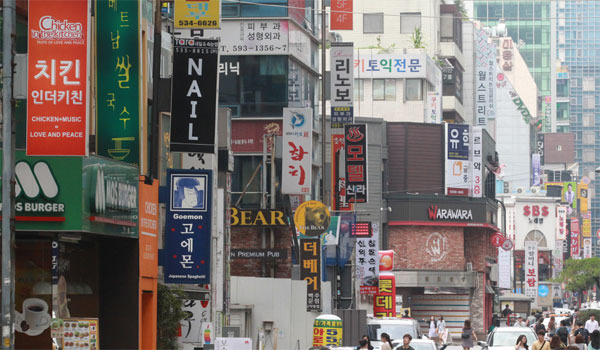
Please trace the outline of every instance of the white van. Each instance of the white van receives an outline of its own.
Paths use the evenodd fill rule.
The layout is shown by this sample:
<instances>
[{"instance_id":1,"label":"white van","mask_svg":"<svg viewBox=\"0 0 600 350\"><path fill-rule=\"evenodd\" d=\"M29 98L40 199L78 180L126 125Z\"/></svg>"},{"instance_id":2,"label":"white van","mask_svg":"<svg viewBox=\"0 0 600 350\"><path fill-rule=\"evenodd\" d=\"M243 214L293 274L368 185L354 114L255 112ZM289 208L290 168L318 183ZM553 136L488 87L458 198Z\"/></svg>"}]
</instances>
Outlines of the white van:
<instances>
[{"instance_id":1,"label":"white van","mask_svg":"<svg viewBox=\"0 0 600 350\"><path fill-rule=\"evenodd\" d=\"M420 326L417 320L405 318L377 318L369 317L367 320L367 334L371 340L371 344L376 350L381 348L381 333L387 333L395 344L398 340L402 344L402 339L405 334L410 334L413 339L418 339L422 338L422 334Z\"/></svg>"}]
</instances>

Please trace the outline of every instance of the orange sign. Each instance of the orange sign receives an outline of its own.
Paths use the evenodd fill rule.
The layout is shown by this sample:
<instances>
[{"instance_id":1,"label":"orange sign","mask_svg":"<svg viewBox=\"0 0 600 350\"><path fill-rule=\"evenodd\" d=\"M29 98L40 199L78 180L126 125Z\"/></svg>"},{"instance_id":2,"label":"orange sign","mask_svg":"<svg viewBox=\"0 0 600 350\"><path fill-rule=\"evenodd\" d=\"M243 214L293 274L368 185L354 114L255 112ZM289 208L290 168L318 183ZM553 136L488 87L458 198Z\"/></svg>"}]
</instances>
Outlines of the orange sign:
<instances>
[{"instance_id":1,"label":"orange sign","mask_svg":"<svg viewBox=\"0 0 600 350\"><path fill-rule=\"evenodd\" d=\"M28 68L27 128L27 155L87 155L87 136L89 86L88 82L89 44L89 0L55 0L53 1L29 1Z\"/></svg>"},{"instance_id":2,"label":"orange sign","mask_svg":"<svg viewBox=\"0 0 600 350\"><path fill-rule=\"evenodd\" d=\"M139 186L139 242L140 276L143 277L157 278L158 274L158 231L159 220L158 213L159 209L158 202L158 191L159 185L157 180L154 180L153 185L144 184L144 178L141 176Z\"/></svg>"}]
</instances>

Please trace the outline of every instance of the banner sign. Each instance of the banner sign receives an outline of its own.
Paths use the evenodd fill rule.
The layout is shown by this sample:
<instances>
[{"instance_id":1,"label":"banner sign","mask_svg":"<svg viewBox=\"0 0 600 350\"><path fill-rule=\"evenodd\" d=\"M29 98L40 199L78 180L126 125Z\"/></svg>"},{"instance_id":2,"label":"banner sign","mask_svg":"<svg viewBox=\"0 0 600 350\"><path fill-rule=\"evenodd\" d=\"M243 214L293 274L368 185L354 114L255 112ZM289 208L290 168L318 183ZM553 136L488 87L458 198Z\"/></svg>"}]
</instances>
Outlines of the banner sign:
<instances>
[{"instance_id":1,"label":"banner sign","mask_svg":"<svg viewBox=\"0 0 600 350\"><path fill-rule=\"evenodd\" d=\"M374 295L373 310L374 317L396 317L396 292L395 277L393 273L388 272L380 273L379 280L379 285L378 292Z\"/></svg>"},{"instance_id":2,"label":"banner sign","mask_svg":"<svg viewBox=\"0 0 600 350\"><path fill-rule=\"evenodd\" d=\"M378 239L379 231L375 232L375 227L373 227L374 231L371 237L367 238L356 238L356 249L355 253L356 259L356 268L357 278L360 283L360 294L365 294L372 295L376 294L378 290L379 262L379 248ZM376 223L374 226L378 226Z\"/></svg>"},{"instance_id":3,"label":"banner sign","mask_svg":"<svg viewBox=\"0 0 600 350\"><path fill-rule=\"evenodd\" d=\"M583 258L591 258L592 256L592 239L590 238L584 238L583 241Z\"/></svg>"},{"instance_id":4,"label":"banner sign","mask_svg":"<svg viewBox=\"0 0 600 350\"><path fill-rule=\"evenodd\" d=\"M307 311L321 311L321 253L320 238L307 238L300 241L300 279L307 281Z\"/></svg>"},{"instance_id":5,"label":"banner sign","mask_svg":"<svg viewBox=\"0 0 600 350\"><path fill-rule=\"evenodd\" d=\"M140 139L139 133L140 127L140 88L139 25L139 1L96 1L96 23L97 43L96 52L100 54L96 58L97 76L96 105L96 154L137 165L140 161L139 149Z\"/></svg>"},{"instance_id":6,"label":"banner sign","mask_svg":"<svg viewBox=\"0 0 600 350\"><path fill-rule=\"evenodd\" d=\"M343 128L345 124L353 124L353 102L354 98L353 85L354 78L353 62L354 58L353 47L353 43L332 43L330 51L331 90L331 128Z\"/></svg>"},{"instance_id":7,"label":"banner sign","mask_svg":"<svg viewBox=\"0 0 600 350\"><path fill-rule=\"evenodd\" d=\"M310 194L312 169L312 108L283 108L283 130L282 189L282 194Z\"/></svg>"},{"instance_id":8,"label":"banner sign","mask_svg":"<svg viewBox=\"0 0 600 350\"><path fill-rule=\"evenodd\" d=\"M477 126L472 128L472 183L471 192L473 197L480 198L483 196L483 153L482 144L483 132L482 127Z\"/></svg>"},{"instance_id":9,"label":"banner sign","mask_svg":"<svg viewBox=\"0 0 600 350\"><path fill-rule=\"evenodd\" d=\"M220 0L175 0L174 9L174 24L175 28L208 29L215 29L220 27L220 15L221 5Z\"/></svg>"},{"instance_id":10,"label":"banner sign","mask_svg":"<svg viewBox=\"0 0 600 350\"><path fill-rule=\"evenodd\" d=\"M321 235L321 244L324 246L336 246L339 242L339 238L341 218L340 216L330 216L330 223L325 233Z\"/></svg>"},{"instance_id":11,"label":"banner sign","mask_svg":"<svg viewBox=\"0 0 600 350\"><path fill-rule=\"evenodd\" d=\"M538 290L538 248L537 241L524 241L525 253L525 262L524 266L525 278L525 295L533 299L535 305L537 300Z\"/></svg>"},{"instance_id":12,"label":"banner sign","mask_svg":"<svg viewBox=\"0 0 600 350\"><path fill-rule=\"evenodd\" d=\"M545 164L544 147L545 141L545 137L543 133L539 133L537 134L536 143L536 150L539 155L540 153L540 164L543 165Z\"/></svg>"},{"instance_id":13,"label":"banner sign","mask_svg":"<svg viewBox=\"0 0 600 350\"><path fill-rule=\"evenodd\" d=\"M338 317L334 315L321 315L314 320L313 327L313 344L312 346L317 348L331 346L336 347L342 345L342 339L343 331L342 320Z\"/></svg>"},{"instance_id":14,"label":"banner sign","mask_svg":"<svg viewBox=\"0 0 600 350\"><path fill-rule=\"evenodd\" d=\"M50 156L84 156L88 154L89 66L89 12L90 4L89 0L59 0L51 2L29 1L28 26L28 50L27 87L28 91L27 106L27 138L26 149L27 155Z\"/></svg>"},{"instance_id":15,"label":"banner sign","mask_svg":"<svg viewBox=\"0 0 600 350\"><path fill-rule=\"evenodd\" d=\"M532 168L531 179L531 186L541 186L542 184L542 178L543 172L541 168L541 159L540 154L534 153L532 156L531 164Z\"/></svg>"},{"instance_id":16,"label":"banner sign","mask_svg":"<svg viewBox=\"0 0 600 350\"><path fill-rule=\"evenodd\" d=\"M331 172L332 176L331 183L334 184L334 189L331 191L332 195L332 212L345 211L353 211L353 204L346 202L346 175L345 162L345 136L341 134L333 134L331 137L331 146L332 150L331 154L332 158L331 163Z\"/></svg>"},{"instance_id":17,"label":"banner sign","mask_svg":"<svg viewBox=\"0 0 600 350\"><path fill-rule=\"evenodd\" d=\"M475 29L476 70L475 79L476 95L475 126L487 126L487 119L494 116L495 90L495 84L494 80L496 75L496 46L488 42L488 37L483 28Z\"/></svg>"},{"instance_id":18,"label":"banner sign","mask_svg":"<svg viewBox=\"0 0 600 350\"><path fill-rule=\"evenodd\" d=\"M219 55L219 41L206 39L186 39L180 38L175 40L173 58L173 69L171 106L171 127L170 148L171 152L181 152L214 153L217 106L218 73Z\"/></svg>"},{"instance_id":19,"label":"banner sign","mask_svg":"<svg viewBox=\"0 0 600 350\"><path fill-rule=\"evenodd\" d=\"M288 226L288 219L282 210L268 209L257 209L245 210L233 207L231 209L231 226L254 226L267 227Z\"/></svg>"},{"instance_id":20,"label":"banner sign","mask_svg":"<svg viewBox=\"0 0 600 350\"><path fill-rule=\"evenodd\" d=\"M141 177L138 185L139 189L139 270L140 276L154 278L158 278L158 234L163 230L159 230L159 208L158 199L159 185L158 181L153 181L153 185L149 185L144 182L144 177Z\"/></svg>"},{"instance_id":21,"label":"banner sign","mask_svg":"<svg viewBox=\"0 0 600 350\"><path fill-rule=\"evenodd\" d=\"M553 273L553 278L557 278L560 274L563 268L563 241L561 240L557 240L555 244L555 248L553 252L552 251L553 266L554 268L552 269Z\"/></svg>"},{"instance_id":22,"label":"banner sign","mask_svg":"<svg viewBox=\"0 0 600 350\"><path fill-rule=\"evenodd\" d=\"M180 330L181 334L179 340L183 343L203 343L204 335L201 330L202 324L208 322L211 317L211 308L210 301L206 299L205 300L191 299L184 299L182 310L186 313L187 317L183 320L180 321Z\"/></svg>"},{"instance_id":23,"label":"banner sign","mask_svg":"<svg viewBox=\"0 0 600 350\"><path fill-rule=\"evenodd\" d=\"M579 259L580 257L580 241L579 243L580 235L579 220L576 218L571 218L570 229L570 233L571 243L570 252L571 258L575 259Z\"/></svg>"},{"instance_id":24,"label":"banner sign","mask_svg":"<svg viewBox=\"0 0 600 350\"><path fill-rule=\"evenodd\" d=\"M567 217L567 207L565 206L557 206L556 211L556 240L564 240L566 239L567 231L566 223Z\"/></svg>"},{"instance_id":25,"label":"banner sign","mask_svg":"<svg viewBox=\"0 0 600 350\"><path fill-rule=\"evenodd\" d=\"M434 91L427 91L427 99L425 107L425 122L427 123L440 124L442 121L442 97L440 92Z\"/></svg>"},{"instance_id":26,"label":"banner sign","mask_svg":"<svg viewBox=\"0 0 600 350\"><path fill-rule=\"evenodd\" d=\"M503 249L502 247L498 247L498 260L499 276L498 287L501 289L511 289L511 251Z\"/></svg>"},{"instance_id":27,"label":"banner sign","mask_svg":"<svg viewBox=\"0 0 600 350\"><path fill-rule=\"evenodd\" d=\"M167 188L169 192L169 200L166 206L165 252L164 275L165 283L194 284L205 284L210 283L211 247L212 184L212 170L191 170L167 169Z\"/></svg>"},{"instance_id":28,"label":"banner sign","mask_svg":"<svg viewBox=\"0 0 600 350\"><path fill-rule=\"evenodd\" d=\"M330 22L331 30L353 30L353 0L331 0L331 17Z\"/></svg>"},{"instance_id":29,"label":"banner sign","mask_svg":"<svg viewBox=\"0 0 600 350\"><path fill-rule=\"evenodd\" d=\"M379 271L391 271L393 270L394 260L394 251L392 250L380 250L379 253Z\"/></svg>"},{"instance_id":30,"label":"banner sign","mask_svg":"<svg viewBox=\"0 0 600 350\"><path fill-rule=\"evenodd\" d=\"M588 184L581 182L577 185L577 196L579 200L579 211L582 213L586 213L588 210L588 197L589 192L588 188Z\"/></svg>"},{"instance_id":31,"label":"banner sign","mask_svg":"<svg viewBox=\"0 0 600 350\"><path fill-rule=\"evenodd\" d=\"M459 124L445 124L446 133L446 149L445 156L446 160L445 179L445 191L447 196L468 196L471 185L469 180L470 166L470 126Z\"/></svg>"},{"instance_id":32,"label":"banner sign","mask_svg":"<svg viewBox=\"0 0 600 350\"><path fill-rule=\"evenodd\" d=\"M591 213L589 212L584 212L586 213L582 213L581 237L585 238L591 238Z\"/></svg>"},{"instance_id":33,"label":"banner sign","mask_svg":"<svg viewBox=\"0 0 600 350\"><path fill-rule=\"evenodd\" d=\"M345 142L345 163L346 185L346 201L349 203L367 203L368 194L367 189L367 159L368 155L367 150L367 128L366 124L347 124L344 126Z\"/></svg>"}]
</instances>

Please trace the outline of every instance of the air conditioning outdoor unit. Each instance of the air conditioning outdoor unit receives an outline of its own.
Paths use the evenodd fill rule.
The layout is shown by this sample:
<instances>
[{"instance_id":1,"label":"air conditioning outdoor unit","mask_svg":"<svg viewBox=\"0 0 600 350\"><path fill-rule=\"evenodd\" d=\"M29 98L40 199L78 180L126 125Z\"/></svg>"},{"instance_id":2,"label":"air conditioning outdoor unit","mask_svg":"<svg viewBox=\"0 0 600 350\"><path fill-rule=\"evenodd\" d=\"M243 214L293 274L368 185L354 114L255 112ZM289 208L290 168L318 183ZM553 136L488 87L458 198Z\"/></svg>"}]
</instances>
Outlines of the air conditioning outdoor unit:
<instances>
[{"instance_id":1,"label":"air conditioning outdoor unit","mask_svg":"<svg viewBox=\"0 0 600 350\"><path fill-rule=\"evenodd\" d=\"M517 193L524 193L525 191L526 190L522 187L518 187L520 188L517 188Z\"/></svg>"},{"instance_id":2,"label":"air conditioning outdoor unit","mask_svg":"<svg viewBox=\"0 0 600 350\"><path fill-rule=\"evenodd\" d=\"M540 187L538 186L532 186L530 189L531 193L539 193L540 189Z\"/></svg>"}]
</instances>

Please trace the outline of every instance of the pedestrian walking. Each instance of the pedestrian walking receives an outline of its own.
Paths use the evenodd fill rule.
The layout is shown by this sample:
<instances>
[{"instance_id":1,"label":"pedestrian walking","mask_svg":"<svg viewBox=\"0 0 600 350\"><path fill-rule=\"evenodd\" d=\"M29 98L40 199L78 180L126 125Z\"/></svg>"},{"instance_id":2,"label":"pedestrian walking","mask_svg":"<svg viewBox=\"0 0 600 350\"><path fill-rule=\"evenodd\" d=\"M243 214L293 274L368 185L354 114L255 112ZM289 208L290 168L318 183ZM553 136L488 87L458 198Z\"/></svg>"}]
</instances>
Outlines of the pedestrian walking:
<instances>
[{"instance_id":1,"label":"pedestrian walking","mask_svg":"<svg viewBox=\"0 0 600 350\"><path fill-rule=\"evenodd\" d=\"M600 350L600 330L595 330L590 336L590 343L588 349L589 350Z\"/></svg>"},{"instance_id":2,"label":"pedestrian walking","mask_svg":"<svg viewBox=\"0 0 600 350\"><path fill-rule=\"evenodd\" d=\"M373 350L374 348L371 344L370 339L368 335L364 335L360 338L362 339L359 342L359 347L358 345L357 349L364 349ZM366 344L366 347L363 347L363 342L367 343Z\"/></svg>"},{"instance_id":3,"label":"pedestrian walking","mask_svg":"<svg viewBox=\"0 0 600 350\"><path fill-rule=\"evenodd\" d=\"M569 331L567 327L567 323L564 319L561 322L561 327L556 331L556 335L558 335L559 336L561 341L565 347L568 345L569 335Z\"/></svg>"},{"instance_id":4,"label":"pedestrian walking","mask_svg":"<svg viewBox=\"0 0 600 350\"><path fill-rule=\"evenodd\" d=\"M446 343L447 339L448 331L447 332L445 321L443 315L440 315L440 317L437 326L437 332L439 340L439 343L442 345Z\"/></svg>"},{"instance_id":5,"label":"pedestrian walking","mask_svg":"<svg viewBox=\"0 0 600 350\"><path fill-rule=\"evenodd\" d=\"M412 341L412 336L409 334L405 334L403 337L403 343L401 347L398 349L405 350L413 350L415 349L410 346L411 339Z\"/></svg>"},{"instance_id":6,"label":"pedestrian walking","mask_svg":"<svg viewBox=\"0 0 600 350\"><path fill-rule=\"evenodd\" d=\"M381 339L382 343L381 350L392 350L393 348L390 336L386 333L382 333L381 335Z\"/></svg>"},{"instance_id":7,"label":"pedestrian walking","mask_svg":"<svg viewBox=\"0 0 600 350\"><path fill-rule=\"evenodd\" d=\"M545 333L547 333L543 330L539 330L536 334L537 334L538 338L532 345L532 350L550 350L550 342L546 341L545 338Z\"/></svg>"},{"instance_id":8,"label":"pedestrian walking","mask_svg":"<svg viewBox=\"0 0 600 350\"><path fill-rule=\"evenodd\" d=\"M428 337L435 342L437 342L437 335L438 337L437 328L437 320L436 322L434 315L430 316L429 324L429 328Z\"/></svg>"},{"instance_id":9,"label":"pedestrian walking","mask_svg":"<svg viewBox=\"0 0 600 350\"><path fill-rule=\"evenodd\" d=\"M474 341L476 342L477 341L477 337L472 328L471 329L471 324L470 320L465 320L461 335L462 341L462 346L464 350L468 350L474 346Z\"/></svg>"},{"instance_id":10,"label":"pedestrian walking","mask_svg":"<svg viewBox=\"0 0 600 350\"><path fill-rule=\"evenodd\" d=\"M527 339L525 335L520 335L517 339L515 350L528 350Z\"/></svg>"},{"instance_id":11,"label":"pedestrian walking","mask_svg":"<svg viewBox=\"0 0 600 350\"><path fill-rule=\"evenodd\" d=\"M553 335L550 341L550 350L564 350L566 347L562 342L561 338L557 335L555 335L557 334Z\"/></svg>"},{"instance_id":12,"label":"pedestrian walking","mask_svg":"<svg viewBox=\"0 0 600 350\"><path fill-rule=\"evenodd\" d=\"M582 334L578 334L575 338L575 342L574 347L575 345L578 349L579 350L587 350L587 346L583 337Z\"/></svg>"},{"instance_id":13,"label":"pedestrian walking","mask_svg":"<svg viewBox=\"0 0 600 350\"><path fill-rule=\"evenodd\" d=\"M547 333L548 331L549 337L550 337L554 336L556 332L556 323L555 318L553 315L550 319L548 326Z\"/></svg>"},{"instance_id":14,"label":"pedestrian walking","mask_svg":"<svg viewBox=\"0 0 600 350\"><path fill-rule=\"evenodd\" d=\"M585 329L589 332L587 333L592 334L593 332L594 331L599 329L599 326L598 321L595 320L595 315L592 314L585 324Z\"/></svg>"}]
</instances>

